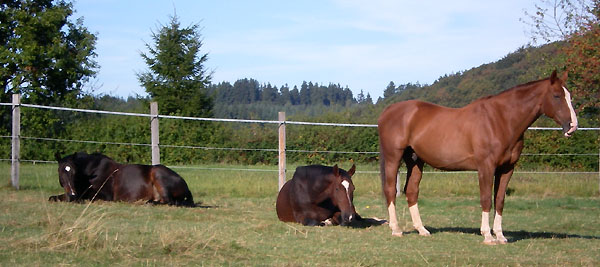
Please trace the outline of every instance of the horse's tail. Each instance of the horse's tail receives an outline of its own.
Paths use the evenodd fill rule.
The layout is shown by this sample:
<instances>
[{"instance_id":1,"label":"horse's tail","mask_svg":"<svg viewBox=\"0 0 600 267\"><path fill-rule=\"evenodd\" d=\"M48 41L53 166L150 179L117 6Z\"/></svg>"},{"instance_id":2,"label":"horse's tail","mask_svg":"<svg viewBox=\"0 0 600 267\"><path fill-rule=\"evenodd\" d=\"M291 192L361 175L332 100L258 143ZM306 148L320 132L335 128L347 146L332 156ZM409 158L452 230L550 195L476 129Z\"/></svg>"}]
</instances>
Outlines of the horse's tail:
<instances>
[{"instance_id":1,"label":"horse's tail","mask_svg":"<svg viewBox=\"0 0 600 267\"><path fill-rule=\"evenodd\" d=\"M385 186L385 181L386 177L385 172L385 159L383 151L383 147L380 141L379 162L380 160L380 173L382 193L385 196L384 190Z\"/></svg>"}]
</instances>

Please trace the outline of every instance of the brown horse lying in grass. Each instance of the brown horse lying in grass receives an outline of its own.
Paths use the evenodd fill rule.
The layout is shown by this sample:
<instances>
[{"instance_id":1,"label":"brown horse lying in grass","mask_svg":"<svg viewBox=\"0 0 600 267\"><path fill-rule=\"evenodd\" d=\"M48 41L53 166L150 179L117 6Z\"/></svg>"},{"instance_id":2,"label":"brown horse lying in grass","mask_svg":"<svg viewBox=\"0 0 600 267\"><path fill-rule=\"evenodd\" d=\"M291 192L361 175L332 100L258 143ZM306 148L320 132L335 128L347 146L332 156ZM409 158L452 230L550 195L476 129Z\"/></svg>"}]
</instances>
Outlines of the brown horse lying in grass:
<instances>
[{"instance_id":1,"label":"brown horse lying in grass","mask_svg":"<svg viewBox=\"0 0 600 267\"><path fill-rule=\"evenodd\" d=\"M80 152L61 158L57 153L59 181L66 193L50 197L49 201L68 201L91 200L120 201L134 202L142 200L151 203L193 207L195 204L191 193L184 179L170 169L162 165L155 165L121 164L104 155L98 153L90 154Z\"/></svg>"},{"instance_id":2,"label":"brown horse lying in grass","mask_svg":"<svg viewBox=\"0 0 600 267\"><path fill-rule=\"evenodd\" d=\"M482 211L481 231L485 244L506 243L501 226L506 189L522 150L524 134L528 127L542 115L549 117L562 126L565 137L571 136L578 126L576 115L572 106L570 94L565 86L567 74L559 78L555 70L549 78L520 85L493 96L481 98L462 108L449 108L415 100L400 102L392 105L383 111L378 120L378 127L380 143L380 160L382 184L388 210L392 235L402 236L396 217L395 204L397 172L402 159L407 165L407 179L404 189L413 223L420 235L429 235L421 220L417 204L419 185L425 163L442 170L476 170L479 176L480 200ZM495 214L493 226L494 239L489 224L489 215L493 198L495 202Z\"/></svg>"},{"instance_id":3,"label":"brown horse lying in grass","mask_svg":"<svg viewBox=\"0 0 600 267\"><path fill-rule=\"evenodd\" d=\"M284 222L295 222L310 226L338 224L343 225L348 225L353 221L361 218L356 212L353 203L353 195L354 187L351 177L355 171L354 164L348 172L342 169L339 169L337 165L330 167L318 165L312 165L310 166L302 166L297 168L292 179L285 183L278 195L276 205L277 214L279 219Z\"/></svg>"}]
</instances>

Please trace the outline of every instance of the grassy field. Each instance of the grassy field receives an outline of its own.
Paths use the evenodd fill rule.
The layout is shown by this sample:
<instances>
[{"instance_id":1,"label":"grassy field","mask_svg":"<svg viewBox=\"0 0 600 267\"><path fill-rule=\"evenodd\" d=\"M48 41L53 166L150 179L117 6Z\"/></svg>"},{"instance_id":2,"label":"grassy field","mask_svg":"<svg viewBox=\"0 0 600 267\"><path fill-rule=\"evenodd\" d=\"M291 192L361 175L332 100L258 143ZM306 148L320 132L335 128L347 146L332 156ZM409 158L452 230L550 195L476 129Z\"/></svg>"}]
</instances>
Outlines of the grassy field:
<instances>
[{"instance_id":1,"label":"grassy field","mask_svg":"<svg viewBox=\"0 0 600 267\"><path fill-rule=\"evenodd\" d=\"M8 186L10 165L3 163L0 167L0 180L4 186L0 187L0 266L79 265L159 266L186 265L343 265L357 266L440 265L567 265L600 266L600 199L598 193L598 175L560 175L516 174L510 184L510 193L506 201L503 227L510 244L493 246L483 245L479 234L480 214L476 174L427 174L422 181L420 207L424 223L432 233L432 237L420 237L411 228L410 217L403 197L399 197L398 212L401 226L409 232L402 238L392 237L387 225L364 228L332 227L309 227L279 222L275 213L277 178L275 172L256 172L204 170L189 168L175 168L188 182L196 201L202 202L202 207L184 208L138 204L100 202L79 204L47 202L48 196L63 193L58 183L55 165L23 165L21 169L21 190L17 191ZM364 217L388 217L383 203L378 175L359 173L354 176L356 209ZM358 170L374 169L374 166L359 166ZM238 168L243 166L202 166Z\"/></svg>"}]
</instances>

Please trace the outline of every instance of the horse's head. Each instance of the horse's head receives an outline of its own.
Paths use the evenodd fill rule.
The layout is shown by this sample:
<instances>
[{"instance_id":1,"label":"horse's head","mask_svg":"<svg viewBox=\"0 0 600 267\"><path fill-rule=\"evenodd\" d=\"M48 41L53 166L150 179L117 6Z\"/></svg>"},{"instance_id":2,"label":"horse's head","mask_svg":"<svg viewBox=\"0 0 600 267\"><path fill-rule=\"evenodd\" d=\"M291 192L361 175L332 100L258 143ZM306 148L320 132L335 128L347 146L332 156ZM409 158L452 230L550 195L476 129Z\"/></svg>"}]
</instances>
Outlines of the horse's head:
<instances>
[{"instance_id":1,"label":"horse's head","mask_svg":"<svg viewBox=\"0 0 600 267\"><path fill-rule=\"evenodd\" d=\"M333 204L339 208L341 212L341 218L340 225L348 225L356 217L355 213L355 209L353 203L353 193L355 188L352 182L351 176L355 173L355 165L352 166L350 170L346 172L346 171L339 169L337 165L333 165L333 173L335 177L333 181L332 191L331 197Z\"/></svg>"},{"instance_id":2,"label":"horse's head","mask_svg":"<svg viewBox=\"0 0 600 267\"><path fill-rule=\"evenodd\" d=\"M75 154L60 158L58 152L55 156L58 163L58 172L60 185L65 189L65 195L69 201L73 201L77 199L78 195L76 194L80 194L83 192L77 192L76 183L77 171L78 173L74 159L75 158Z\"/></svg>"},{"instance_id":3,"label":"horse's head","mask_svg":"<svg viewBox=\"0 0 600 267\"><path fill-rule=\"evenodd\" d=\"M565 72L562 77L558 78L556 71L554 70L549 79L549 86L544 96L542 104L542 112L547 116L551 118L561 126L566 137L570 137L576 130L578 126L577 118L571 102L571 97L569 92L566 87L567 72Z\"/></svg>"}]
</instances>

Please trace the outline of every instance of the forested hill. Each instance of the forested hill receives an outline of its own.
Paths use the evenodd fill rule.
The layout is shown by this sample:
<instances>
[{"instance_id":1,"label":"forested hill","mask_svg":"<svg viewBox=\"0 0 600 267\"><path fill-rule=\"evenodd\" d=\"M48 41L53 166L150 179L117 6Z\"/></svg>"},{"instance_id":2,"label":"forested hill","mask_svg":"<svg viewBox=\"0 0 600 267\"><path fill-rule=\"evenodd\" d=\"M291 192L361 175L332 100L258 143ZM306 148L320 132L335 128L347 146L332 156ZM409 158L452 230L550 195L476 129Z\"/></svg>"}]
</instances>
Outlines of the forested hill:
<instances>
[{"instance_id":1,"label":"forested hill","mask_svg":"<svg viewBox=\"0 0 600 267\"><path fill-rule=\"evenodd\" d=\"M526 82L542 79L548 77L552 71L558 67L552 63L557 60L555 55L560 44L555 43L539 47L523 47L495 62L486 64L464 71L443 76L430 85L407 88L400 85L393 94L388 93L384 101L385 105L395 102L412 99L418 99L442 105L453 107L463 106L482 96L492 95Z\"/></svg>"}]
</instances>

